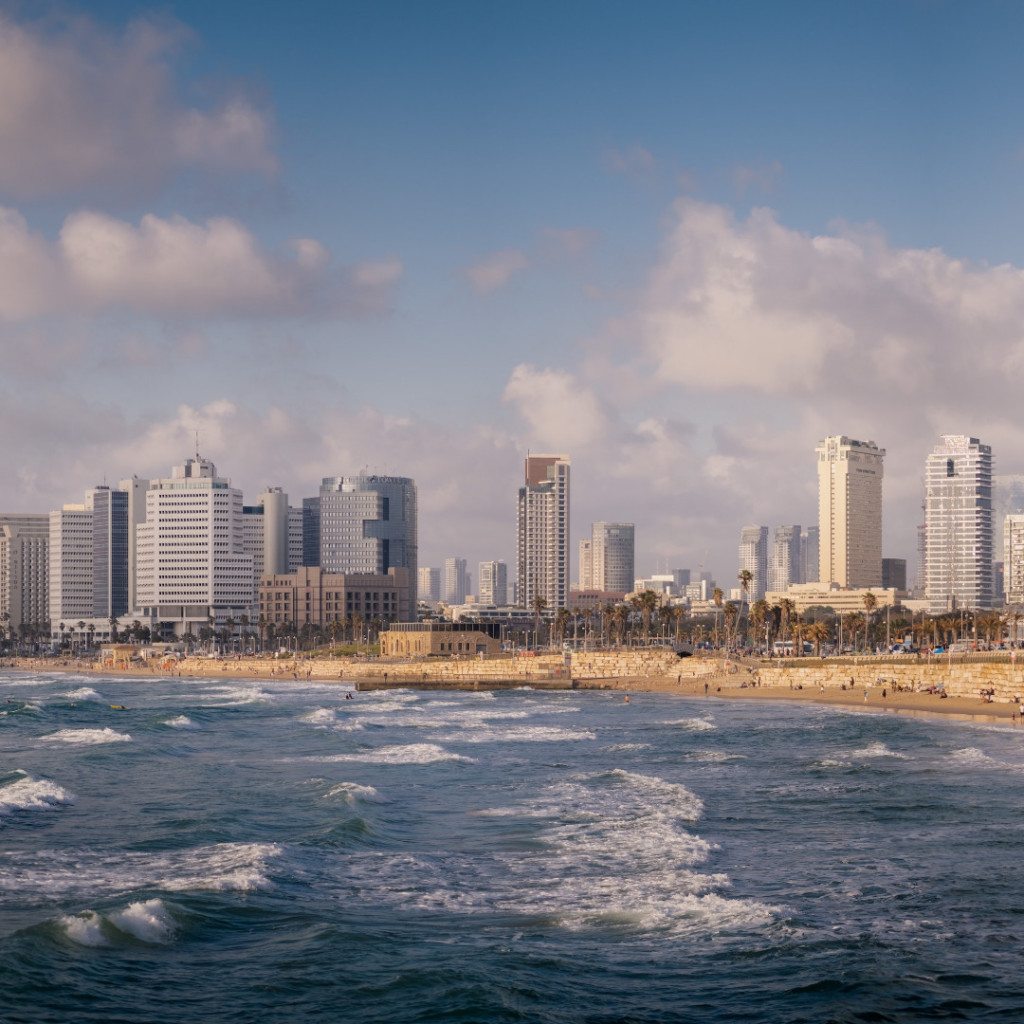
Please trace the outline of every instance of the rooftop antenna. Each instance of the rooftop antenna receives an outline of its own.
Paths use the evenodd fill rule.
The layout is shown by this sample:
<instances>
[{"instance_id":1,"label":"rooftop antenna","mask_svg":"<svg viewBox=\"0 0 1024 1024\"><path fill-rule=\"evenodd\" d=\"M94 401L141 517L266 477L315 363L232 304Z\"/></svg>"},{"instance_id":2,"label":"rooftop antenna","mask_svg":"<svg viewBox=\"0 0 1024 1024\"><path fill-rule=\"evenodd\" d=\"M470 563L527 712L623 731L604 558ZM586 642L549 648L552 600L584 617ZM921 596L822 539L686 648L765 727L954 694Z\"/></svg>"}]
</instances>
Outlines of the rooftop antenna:
<instances>
[{"instance_id":1,"label":"rooftop antenna","mask_svg":"<svg viewBox=\"0 0 1024 1024\"><path fill-rule=\"evenodd\" d=\"M197 462L200 458L199 449L199 431L198 429L195 431L196 457Z\"/></svg>"}]
</instances>

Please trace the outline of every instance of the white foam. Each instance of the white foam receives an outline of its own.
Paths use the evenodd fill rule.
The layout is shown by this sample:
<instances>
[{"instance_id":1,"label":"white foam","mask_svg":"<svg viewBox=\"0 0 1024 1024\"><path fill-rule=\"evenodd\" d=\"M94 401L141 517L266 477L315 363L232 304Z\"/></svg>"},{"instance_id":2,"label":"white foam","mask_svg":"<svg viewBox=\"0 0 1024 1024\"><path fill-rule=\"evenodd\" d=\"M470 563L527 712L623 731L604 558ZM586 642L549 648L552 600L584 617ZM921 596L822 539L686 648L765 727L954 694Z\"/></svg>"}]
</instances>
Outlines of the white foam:
<instances>
[{"instance_id":1,"label":"white foam","mask_svg":"<svg viewBox=\"0 0 1024 1024\"><path fill-rule=\"evenodd\" d=\"M650 749L651 745L643 743L622 743L608 746L603 749L609 752L627 752Z\"/></svg>"},{"instance_id":2,"label":"white foam","mask_svg":"<svg viewBox=\"0 0 1024 1024\"><path fill-rule=\"evenodd\" d=\"M320 708L301 716L300 721L318 726L325 727L335 724L337 720L336 711L332 708Z\"/></svg>"},{"instance_id":3,"label":"white foam","mask_svg":"<svg viewBox=\"0 0 1024 1024\"><path fill-rule=\"evenodd\" d=\"M68 698L74 700L101 699L100 694L90 687L81 687L64 694Z\"/></svg>"},{"instance_id":4,"label":"white foam","mask_svg":"<svg viewBox=\"0 0 1024 1024\"><path fill-rule=\"evenodd\" d=\"M671 725L678 726L691 731L708 731L717 729L717 726L712 721L702 718L685 718L666 722L665 725Z\"/></svg>"},{"instance_id":5,"label":"white foam","mask_svg":"<svg viewBox=\"0 0 1024 1024\"><path fill-rule=\"evenodd\" d=\"M131 903L125 910L111 914L108 919L112 925L120 931L129 934L142 941L151 944L164 944L172 939L175 929L175 921L160 898Z\"/></svg>"},{"instance_id":6,"label":"white foam","mask_svg":"<svg viewBox=\"0 0 1024 1024\"><path fill-rule=\"evenodd\" d=\"M426 764L444 761L456 761L471 762L473 759L450 752L435 744L420 743L418 744L398 745L351 753L308 758L308 760L331 762L358 762L374 764Z\"/></svg>"},{"instance_id":7,"label":"white foam","mask_svg":"<svg viewBox=\"0 0 1024 1024\"><path fill-rule=\"evenodd\" d=\"M853 751L851 756L862 758L875 758L886 757L898 759L906 759L906 755L893 751L883 743L877 741L867 745L866 747Z\"/></svg>"},{"instance_id":8,"label":"white foam","mask_svg":"<svg viewBox=\"0 0 1024 1024\"><path fill-rule=\"evenodd\" d=\"M0 788L0 814L8 814L18 810L53 809L62 805L74 803L76 798L73 794L54 783L47 780L33 778L28 775L14 782Z\"/></svg>"},{"instance_id":9,"label":"white foam","mask_svg":"<svg viewBox=\"0 0 1024 1024\"><path fill-rule=\"evenodd\" d=\"M1017 772L1024 771L1024 765L1000 760L989 755L977 748L970 747L954 751L949 756L959 764L970 767L989 768L996 768L1000 770Z\"/></svg>"},{"instance_id":10,"label":"white foam","mask_svg":"<svg viewBox=\"0 0 1024 1024\"><path fill-rule=\"evenodd\" d=\"M201 727L187 716L181 715L168 720L164 724L171 728L183 730L197 730Z\"/></svg>"},{"instance_id":11,"label":"white foam","mask_svg":"<svg viewBox=\"0 0 1024 1024\"><path fill-rule=\"evenodd\" d=\"M130 734L117 732L106 726L102 729L65 729L43 737L44 740L61 742L73 744L84 744L88 745L121 742L131 742L132 738Z\"/></svg>"},{"instance_id":12,"label":"white foam","mask_svg":"<svg viewBox=\"0 0 1024 1024\"><path fill-rule=\"evenodd\" d=\"M103 926L104 920L100 914L90 910L78 915L67 916L60 918L58 922L68 939L79 945L90 947L101 947L109 944L103 933Z\"/></svg>"},{"instance_id":13,"label":"white foam","mask_svg":"<svg viewBox=\"0 0 1024 1024\"><path fill-rule=\"evenodd\" d=\"M344 782L334 786L326 793L326 797L337 797L352 805L357 801L382 803L386 801L374 787L362 785L352 782Z\"/></svg>"},{"instance_id":14,"label":"white foam","mask_svg":"<svg viewBox=\"0 0 1024 1024\"><path fill-rule=\"evenodd\" d=\"M562 742L582 740L594 740L597 736L589 730L572 730L538 725L506 728L488 728L484 727L469 729L439 737L442 742L486 743L509 742Z\"/></svg>"},{"instance_id":15,"label":"white foam","mask_svg":"<svg viewBox=\"0 0 1024 1024\"><path fill-rule=\"evenodd\" d=\"M729 753L723 751L711 750L699 750L689 752L684 756L689 760L710 763L724 763L733 760L743 759L745 755Z\"/></svg>"},{"instance_id":16,"label":"white foam","mask_svg":"<svg viewBox=\"0 0 1024 1024\"><path fill-rule=\"evenodd\" d=\"M84 899L134 893L140 890L242 892L266 889L272 885L269 875L272 864L282 856L282 849L275 844L243 843L225 843L206 847L160 852L129 852L82 848L69 851L38 850L22 853L5 853L5 869L0 875L0 899L6 894L20 898L32 893L47 898Z\"/></svg>"}]
</instances>

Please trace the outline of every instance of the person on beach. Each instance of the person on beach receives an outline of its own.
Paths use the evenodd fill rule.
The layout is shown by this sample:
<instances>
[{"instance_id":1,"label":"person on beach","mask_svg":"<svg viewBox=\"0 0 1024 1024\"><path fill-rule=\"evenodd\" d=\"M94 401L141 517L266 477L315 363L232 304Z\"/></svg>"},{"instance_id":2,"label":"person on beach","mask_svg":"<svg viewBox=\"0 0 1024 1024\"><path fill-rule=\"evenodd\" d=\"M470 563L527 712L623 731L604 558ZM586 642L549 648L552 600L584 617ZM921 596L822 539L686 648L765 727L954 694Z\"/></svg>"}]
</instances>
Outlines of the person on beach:
<instances>
[{"instance_id":1,"label":"person on beach","mask_svg":"<svg viewBox=\"0 0 1024 1024\"><path fill-rule=\"evenodd\" d=\"M864 690L864 701L867 702L868 700L868 690L866 687Z\"/></svg>"}]
</instances>

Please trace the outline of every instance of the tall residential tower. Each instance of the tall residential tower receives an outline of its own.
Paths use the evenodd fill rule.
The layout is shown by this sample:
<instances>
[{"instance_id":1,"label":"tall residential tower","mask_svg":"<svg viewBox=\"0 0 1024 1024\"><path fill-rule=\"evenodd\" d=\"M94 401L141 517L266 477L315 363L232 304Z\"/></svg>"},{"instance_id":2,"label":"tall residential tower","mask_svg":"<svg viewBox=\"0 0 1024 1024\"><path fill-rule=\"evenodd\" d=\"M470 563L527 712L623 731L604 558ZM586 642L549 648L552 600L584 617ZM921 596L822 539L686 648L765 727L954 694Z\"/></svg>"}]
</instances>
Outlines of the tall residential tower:
<instances>
[{"instance_id":1,"label":"tall residential tower","mask_svg":"<svg viewBox=\"0 0 1024 1024\"><path fill-rule=\"evenodd\" d=\"M570 459L564 455L531 455L525 461L525 482L518 495L517 539L518 599L520 605L531 608L536 597L543 598L549 611L568 606L569 584L569 533Z\"/></svg>"}]
</instances>

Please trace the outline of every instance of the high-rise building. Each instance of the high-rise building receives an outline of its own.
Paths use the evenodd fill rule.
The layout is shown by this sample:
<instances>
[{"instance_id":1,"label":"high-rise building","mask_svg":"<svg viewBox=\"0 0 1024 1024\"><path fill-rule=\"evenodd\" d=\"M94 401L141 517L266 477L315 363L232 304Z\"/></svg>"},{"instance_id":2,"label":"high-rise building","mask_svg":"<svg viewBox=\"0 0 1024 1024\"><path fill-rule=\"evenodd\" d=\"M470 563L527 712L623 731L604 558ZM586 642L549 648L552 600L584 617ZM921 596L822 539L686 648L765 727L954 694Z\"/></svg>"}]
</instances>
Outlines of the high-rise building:
<instances>
[{"instance_id":1,"label":"high-rise building","mask_svg":"<svg viewBox=\"0 0 1024 1024\"><path fill-rule=\"evenodd\" d=\"M802 583L817 582L819 574L819 539L820 535L818 526L810 526L801 532L800 541L800 562L798 582Z\"/></svg>"},{"instance_id":2,"label":"high-rise building","mask_svg":"<svg viewBox=\"0 0 1024 1024\"><path fill-rule=\"evenodd\" d=\"M470 589L470 583L466 559L457 557L451 557L445 560L445 601L449 604L459 605L464 604Z\"/></svg>"},{"instance_id":3,"label":"high-rise building","mask_svg":"<svg viewBox=\"0 0 1024 1024\"><path fill-rule=\"evenodd\" d=\"M0 627L17 634L21 627L42 626L49 619L49 541L50 519L48 514L0 514Z\"/></svg>"},{"instance_id":4,"label":"high-rise building","mask_svg":"<svg viewBox=\"0 0 1024 1024\"><path fill-rule=\"evenodd\" d=\"M593 574L593 559L592 538L587 538L579 541L578 564L578 589L582 591L589 591L594 589Z\"/></svg>"},{"instance_id":5,"label":"high-rise building","mask_svg":"<svg viewBox=\"0 0 1024 1024\"><path fill-rule=\"evenodd\" d=\"M289 506L288 513L288 572L293 573L303 564L304 544L304 509L300 506Z\"/></svg>"},{"instance_id":6,"label":"high-rise building","mask_svg":"<svg viewBox=\"0 0 1024 1024\"><path fill-rule=\"evenodd\" d=\"M243 505L243 526L244 552L252 558L254 575L253 586L255 603L260 580L265 575L280 575L295 571L302 562L302 538L303 516L302 509L289 506L287 494L280 487L270 487L259 495L255 506Z\"/></svg>"},{"instance_id":7,"label":"high-rise building","mask_svg":"<svg viewBox=\"0 0 1024 1024\"><path fill-rule=\"evenodd\" d=\"M1004 582L1006 602L1011 605L1024 605L1024 513L1010 513L1005 516L1003 524Z\"/></svg>"},{"instance_id":8,"label":"high-rise building","mask_svg":"<svg viewBox=\"0 0 1024 1024\"><path fill-rule=\"evenodd\" d=\"M989 609L995 602L993 568L994 532L992 490L992 448L967 435L943 435L941 441L927 457L925 470L926 590L930 614L938 614L959 609Z\"/></svg>"},{"instance_id":9,"label":"high-rise building","mask_svg":"<svg viewBox=\"0 0 1024 1024\"><path fill-rule=\"evenodd\" d=\"M418 596L420 601L436 604L440 601L441 589L441 569L434 567L420 567L418 571Z\"/></svg>"},{"instance_id":10,"label":"high-rise building","mask_svg":"<svg viewBox=\"0 0 1024 1024\"><path fill-rule=\"evenodd\" d=\"M633 586L634 576L634 524L617 522L599 522L592 525L591 551L592 565L592 589L600 591L621 592L628 593Z\"/></svg>"},{"instance_id":11,"label":"high-rise building","mask_svg":"<svg viewBox=\"0 0 1024 1024\"><path fill-rule=\"evenodd\" d=\"M145 496L151 481L134 476L120 481L118 489L127 493L128 521L128 593L127 608L131 610L138 607L136 596L137 562L137 527L146 519L146 501Z\"/></svg>"},{"instance_id":12,"label":"high-rise building","mask_svg":"<svg viewBox=\"0 0 1024 1024\"><path fill-rule=\"evenodd\" d=\"M128 612L129 586L129 494L123 490L100 486L86 493L86 507L91 508L93 517L93 618L118 618Z\"/></svg>"},{"instance_id":13,"label":"high-rise building","mask_svg":"<svg viewBox=\"0 0 1024 1024\"><path fill-rule=\"evenodd\" d=\"M478 600L481 605L502 607L508 604L507 585L507 567L504 560L480 562L478 568Z\"/></svg>"},{"instance_id":14,"label":"high-rise building","mask_svg":"<svg viewBox=\"0 0 1024 1024\"><path fill-rule=\"evenodd\" d=\"M922 523L916 527L916 549L917 561L915 582L914 586L915 596L919 596L925 593L927 584L926 580L927 558L927 526Z\"/></svg>"},{"instance_id":15,"label":"high-rise building","mask_svg":"<svg viewBox=\"0 0 1024 1024\"><path fill-rule=\"evenodd\" d=\"M230 479L218 477L214 463L197 455L172 468L171 477L151 480L146 493L146 520L136 528L136 617L173 623L180 633L204 626L209 616L220 621L254 613L253 557L245 553L242 491L232 487Z\"/></svg>"},{"instance_id":16,"label":"high-rise building","mask_svg":"<svg viewBox=\"0 0 1024 1024\"><path fill-rule=\"evenodd\" d=\"M315 529L319 537L319 565L326 573L386 575L391 567L408 569L409 588L416 586L418 579L417 489L412 478L361 474L323 479L316 507L303 503L308 512L307 527L315 519ZM415 598L410 589L401 602L403 607L415 608Z\"/></svg>"},{"instance_id":17,"label":"high-rise building","mask_svg":"<svg viewBox=\"0 0 1024 1024\"><path fill-rule=\"evenodd\" d=\"M832 436L824 439L817 448L819 492L819 581L824 584L832 583L851 588L880 586L882 549L882 488L884 451L871 441L862 442L845 436Z\"/></svg>"},{"instance_id":18,"label":"high-rise building","mask_svg":"<svg viewBox=\"0 0 1024 1024\"><path fill-rule=\"evenodd\" d=\"M525 461L525 483L519 491L517 525L517 597L520 605L531 609L537 597L543 598L549 611L568 606L570 561L569 551L570 481L570 458L564 455L531 455Z\"/></svg>"},{"instance_id":19,"label":"high-rise building","mask_svg":"<svg viewBox=\"0 0 1024 1024\"><path fill-rule=\"evenodd\" d=\"M752 579L748 585L746 599L751 603L761 600L766 593L767 570L768 527L755 525L742 528L739 549L739 572L749 571Z\"/></svg>"},{"instance_id":20,"label":"high-rise building","mask_svg":"<svg viewBox=\"0 0 1024 1024\"><path fill-rule=\"evenodd\" d=\"M794 583L803 582L800 578L801 566L801 529L799 525L777 527L773 530L771 549L768 557L767 580L767 590L774 592L784 592Z\"/></svg>"},{"instance_id":21,"label":"high-rise building","mask_svg":"<svg viewBox=\"0 0 1024 1024\"><path fill-rule=\"evenodd\" d=\"M321 548L320 529L320 496L304 498L302 504L302 550L301 565L305 567L315 567L320 565Z\"/></svg>"},{"instance_id":22,"label":"high-rise building","mask_svg":"<svg viewBox=\"0 0 1024 1024\"><path fill-rule=\"evenodd\" d=\"M882 563L882 588L903 591L907 591L907 563L905 559L883 558Z\"/></svg>"}]
</instances>

